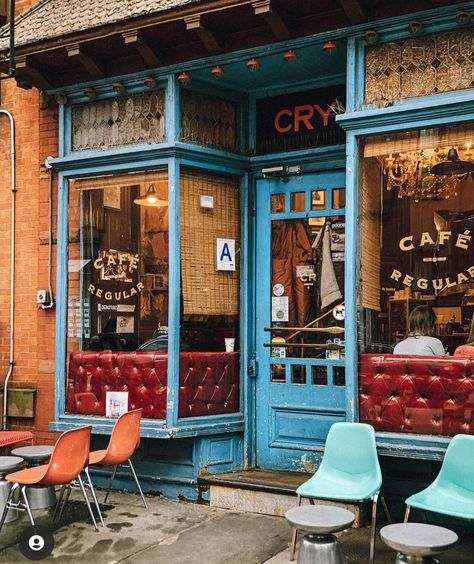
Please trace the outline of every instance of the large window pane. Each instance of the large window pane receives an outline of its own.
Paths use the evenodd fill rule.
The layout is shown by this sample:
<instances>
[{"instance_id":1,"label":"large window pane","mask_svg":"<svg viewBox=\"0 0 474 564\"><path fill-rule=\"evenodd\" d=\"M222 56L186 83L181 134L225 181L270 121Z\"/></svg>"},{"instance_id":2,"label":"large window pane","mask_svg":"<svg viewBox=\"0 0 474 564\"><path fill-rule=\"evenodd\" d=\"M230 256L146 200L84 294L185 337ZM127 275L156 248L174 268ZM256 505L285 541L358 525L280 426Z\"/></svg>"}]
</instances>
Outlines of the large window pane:
<instances>
[{"instance_id":1,"label":"large window pane","mask_svg":"<svg viewBox=\"0 0 474 564\"><path fill-rule=\"evenodd\" d=\"M74 413L104 415L121 409L123 402L129 407L144 407L144 417L165 417L166 394L169 260L168 251L168 184L166 171L81 179L70 182L69 215L68 310L67 329L68 377L67 410Z\"/></svg>"},{"instance_id":2,"label":"large window pane","mask_svg":"<svg viewBox=\"0 0 474 564\"><path fill-rule=\"evenodd\" d=\"M470 375L469 360L461 356L450 359L438 353L455 354L457 347L467 342L474 310L474 254L471 239L474 228L474 192L472 143L474 139L472 126L462 125L413 131L369 138L362 143L362 161L360 185L360 270L362 283L359 295L359 344L361 353L377 353L377 357L362 355L360 365L361 419L373 422L378 429L439 434L474 431L471 415L474 396L463 383ZM432 309L435 315L435 323L429 331L415 327L417 316L424 315ZM439 350L433 345L429 352L433 353L431 360L426 358L427 348L421 348L422 336L429 336L441 341ZM393 349L400 341L404 342L396 348L397 356L392 356ZM407 357L403 352L415 354L421 358Z\"/></svg>"},{"instance_id":3,"label":"large window pane","mask_svg":"<svg viewBox=\"0 0 474 564\"><path fill-rule=\"evenodd\" d=\"M184 417L239 411L238 378L239 366L240 254L240 180L236 177L187 169L183 169L181 176L181 204L180 208L182 309L181 321L180 390L179 416Z\"/></svg>"}]
</instances>

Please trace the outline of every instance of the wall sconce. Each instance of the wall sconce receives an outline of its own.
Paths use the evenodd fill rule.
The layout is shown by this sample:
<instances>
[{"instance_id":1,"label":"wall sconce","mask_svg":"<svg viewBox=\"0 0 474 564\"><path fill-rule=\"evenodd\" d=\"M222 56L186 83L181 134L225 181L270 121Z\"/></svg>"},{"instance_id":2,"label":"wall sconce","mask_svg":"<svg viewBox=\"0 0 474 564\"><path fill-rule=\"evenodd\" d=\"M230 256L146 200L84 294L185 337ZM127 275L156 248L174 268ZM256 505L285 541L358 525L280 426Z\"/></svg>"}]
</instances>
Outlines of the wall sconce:
<instances>
[{"instance_id":1,"label":"wall sconce","mask_svg":"<svg viewBox=\"0 0 474 564\"><path fill-rule=\"evenodd\" d=\"M456 14L456 22L460 25L466 25L470 22L471 16L469 12L463 11Z\"/></svg>"},{"instance_id":2,"label":"wall sconce","mask_svg":"<svg viewBox=\"0 0 474 564\"><path fill-rule=\"evenodd\" d=\"M286 61L290 63L294 63L297 59L297 55L295 51L291 49L284 53L283 58Z\"/></svg>"},{"instance_id":3,"label":"wall sconce","mask_svg":"<svg viewBox=\"0 0 474 564\"><path fill-rule=\"evenodd\" d=\"M379 34L376 30L369 30L365 32L364 37L365 41L367 45L372 45L378 42Z\"/></svg>"},{"instance_id":4,"label":"wall sconce","mask_svg":"<svg viewBox=\"0 0 474 564\"><path fill-rule=\"evenodd\" d=\"M67 95L65 93L59 92L54 95L54 97L55 101L60 105L64 105L67 103L68 99Z\"/></svg>"},{"instance_id":5,"label":"wall sconce","mask_svg":"<svg viewBox=\"0 0 474 564\"><path fill-rule=\"evenodd\" d=\"M134 199L134 204L145 206L164 207L168 206L168 201L163 199L159 198L156 192L155 184L150 184L145 195L141 197Z\"/></svg>"},{"instance_id":6,"label":"wall sconce","mask_svg":"<svg viewBox=\"0 0 474 564\"><path fill-rule=\"evenodd\" d=\"M332 54L337 48L336 44L331 40L330 40L325 43L324 42L323 49L324 51L330 54Z\"/></svg>"},{"instance_id":7,"label":"wall sconce","mask_svg":"<svg viewBox=\"0 0 474 564\"><path fill-rule=\"evenodd\" d=\"M187 72L182 72L178 75L177 80L182 84L186 84L190 82L192 80Z\"/></svg>"},{"instance_id":8,"label":"wall sconce","mask_svg":"<svg viewBox=\"0 0 474 564\"><path fill-rule=\"evenodd\" d=\"M218 65L217 65L213 67L211 71L211 74L217 79L221 78L224 74L224 70L222 66Z\"/></svg>"},{"instance_id":9,"label":"wall sconce","mask_svg":"<svg viewBox=\"0 0 474 564\"><path fill-rule=\"evenodd\" d=\"M259 70L260 66L260 62L256 58L252 58L248 60L246 64L247 68L252 72L255 72Z\"/></svg>"},{"instance_id":10,"label":"wall sconce","mask_svg":"<svg viewBox=\"0 0 474 564\"><path fill-rule=\"evenodd\" d=\"M83 90L83 94L91 101L96 99L97 98L97 94L96 90L92 87L87 87Z\"/></svg>"},{"instance_id":11,"label":"wall sconce","mask_svg":"<svg viewBox=\"0 0 474 564\"><path fill-rule=\"evenodd\" d=\"M148 77L145 77L143 83L144 81L145 86L150 89L155 87L157 83L157 81L154 77L150 76L146 76Z\"/></svg>"},{"instance_id":12,"label":"wall sconce","mask_svg":"<svg viewBox=\"0 0 474 564\"><path fill-rule=\"evenodd\" d=\"M124 93L126 89L124 84L122 83L124 82L114 82L112 86L114 91L118 94L122 94Z\"/></svg>"},{"instance_id":13,"label":"wall sconce","mask_svg":"<svg viewBox=\"0 0 474 564\"><path fill-rule=\"evenodd\" d=\"M423 27L423 23L417 20L413 20L409 22L408 27L409 32L413 35L416 35L420 33Z\"/></svg>"}]
</instances>

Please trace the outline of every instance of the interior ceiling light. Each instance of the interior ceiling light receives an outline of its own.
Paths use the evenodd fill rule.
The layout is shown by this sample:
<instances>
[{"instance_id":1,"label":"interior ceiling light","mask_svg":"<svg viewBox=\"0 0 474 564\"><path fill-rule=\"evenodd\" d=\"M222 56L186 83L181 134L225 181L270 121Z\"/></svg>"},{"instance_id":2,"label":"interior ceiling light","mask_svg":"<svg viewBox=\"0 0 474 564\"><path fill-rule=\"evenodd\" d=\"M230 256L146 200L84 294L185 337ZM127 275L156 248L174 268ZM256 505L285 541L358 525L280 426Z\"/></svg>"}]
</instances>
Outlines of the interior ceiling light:
<instances>
[{"instance_id":1,"label":"interior ceiling light","mask_svg":"<svg viewBox=\"0 0 474 564\"><path fill-rule=\"evenodd\" d=\"M155 186L154 184L150 184L149 188L147 190L146 194L142 197L134 199L134 204L145 206L164 207L168 206L168 201L158 197Z\"/></svg>"},{"instance_id":2,"label":"interior ceiling light","mask_svg":"<svg viewBox=\"0 0 474 564\"><path fill-rule=\"evenodd\" d=\"M252 58L248 60L246 64L247 68L252 72L256 72L260 68L260 64L257 58Z\"/></svg>"},{"instance_id":3,"label":"interior ceiling light","mask_svg":"<svg viewBox=\"0 0 474 564\"><path fill-rule=\"evenodd\" d=\"M331 40L330 40L323 44L323 49L330 54L332 54L337 48L336 44Z\"/></svg>"},{"instance_id":4,"label":"interior ceiling light","mask_svg":"<svg viewBox=\"0 0 474 564\"><path fill-rule=\"evenodd\" d=\"M290 63L292 63L296 61L297 59L297 55L295 51L291 49L287 51L286 51L283 56L284 60Z\"/></svg>"},{"instance_id":5,"label":"interior ceiling light","mask_svg":"<svg viewBox=\"0 0 474 564\"><path fill-rule=\"evenodd\" d=\"M190 82L192 80L187 72L182 72L178 75L177 80L182 84L186 84Z\"/></svg>"},{"instance_id":6,"label":"interior ceiling light","mask_svg":"<svg viewBox=\"0 0 474 564\"><path fill-rule=\"evenodd\" d=\"M453 147L449 149L445 162L444 160L431 167L430 171L432 174L441 176L465 174L474 172L474 162L468 161L460 160L457 150Z\"/></svg>"},{"instance_id":7,"label":"interior ceiling light","mask_svg":"<svg viewBox=\"0 0 474 564\"><path fill-rule=\"evenodd\" d=\"M217 65L212 68L211 73L215 78L221 78L224 74L224 70L222 66L218 65Z\"/></svg>"}]
</instances>

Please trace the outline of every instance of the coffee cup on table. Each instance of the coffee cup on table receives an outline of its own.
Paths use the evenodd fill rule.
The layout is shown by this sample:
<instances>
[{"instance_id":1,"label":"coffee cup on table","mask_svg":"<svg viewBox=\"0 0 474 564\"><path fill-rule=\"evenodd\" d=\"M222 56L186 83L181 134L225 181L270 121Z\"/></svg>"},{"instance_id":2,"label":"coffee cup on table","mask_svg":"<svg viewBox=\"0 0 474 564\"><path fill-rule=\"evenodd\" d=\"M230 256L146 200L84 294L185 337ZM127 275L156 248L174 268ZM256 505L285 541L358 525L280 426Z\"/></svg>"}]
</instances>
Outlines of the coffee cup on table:
<instances>
[{"instance_id":1,"label":"coffee cup on table","mask_svg":"<svg viewBox=\"0 0 474 564\"><path fill-rule=\"evenodd\" d=\"M225 338L225 351L228 352L233 352L234 350L235 342L235 338Z\"/></svg>"}]
</instances>

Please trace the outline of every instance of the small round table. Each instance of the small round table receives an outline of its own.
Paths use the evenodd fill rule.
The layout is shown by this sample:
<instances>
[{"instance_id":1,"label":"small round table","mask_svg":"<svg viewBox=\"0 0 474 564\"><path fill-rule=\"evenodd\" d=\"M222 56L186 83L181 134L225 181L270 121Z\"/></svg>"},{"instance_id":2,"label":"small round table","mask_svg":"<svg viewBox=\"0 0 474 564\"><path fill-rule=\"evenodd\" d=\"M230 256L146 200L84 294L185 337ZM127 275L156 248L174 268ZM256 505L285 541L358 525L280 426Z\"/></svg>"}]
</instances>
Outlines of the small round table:
<instances>
[{"instance_id":1,"label":"small round table","mask_svg":"<svg viewBox=\"0 0 474 564\"><path fill-rule=\"evenodd\" d=\"M433 556L443 552L451 548L457 543L458 537L455 533L450 530L443 527L421 523L399 523L385 526L381 529L380 534L383 541L390 547L399 552L398 553L394 564L419 563L437 563L440 561Z\"/></svg>"},{"instance_id":2,"label":"small round table","mask_svg":"<svg viewBox=\"0 0 474 564\"><path fill-rule=\"evenodd\" d=\"M21 468L23 464L23 458L15 456L0 456L0 515L3 510L11 489L12 483L5 480L5 475ZM14 509L9 509L4 522L7 523L16 520L19 516L19 512Z\"/></svg>"},{"instance_id":3,"label":"small round table","mask_svg":"<svg viewBox=\"0 0 474 564\"><path fill-rule=\"evenodd\" d=\"M45 464L49 459L53 451L54 447L50 445L36 445L21 447L11 450L13 455L22 457L29 466L35 466ZM54 486L45 487L41 486L28 486L26 492L31 509L44 509L55 505L56 501L56 496Z\"/></svg>"},{"instance_id":4,"label":"small round table","mask_svg":"<svg viewBox=\"0 0 474 564\"><path fill-rule=\"evenodd\" d=\"M337 539L333 534L349 528L354 521L355 516L351 511L330 505L307 505L290 509L285 515L288 522L295 528L304 530L308 533L302 539L298 552L297 564L343 564L343 558L341 549Z\"/></svg>"}]
</instances>

